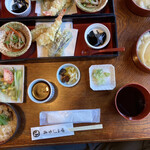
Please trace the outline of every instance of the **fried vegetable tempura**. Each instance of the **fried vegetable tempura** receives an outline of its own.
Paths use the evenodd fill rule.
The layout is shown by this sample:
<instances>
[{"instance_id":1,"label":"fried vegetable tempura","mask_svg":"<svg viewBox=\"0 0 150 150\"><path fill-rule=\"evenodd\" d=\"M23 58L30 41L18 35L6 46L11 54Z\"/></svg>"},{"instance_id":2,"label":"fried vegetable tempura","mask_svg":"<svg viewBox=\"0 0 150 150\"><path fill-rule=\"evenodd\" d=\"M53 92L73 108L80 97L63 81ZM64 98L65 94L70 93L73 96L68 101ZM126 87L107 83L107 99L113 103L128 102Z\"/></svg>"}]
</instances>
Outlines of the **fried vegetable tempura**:
<instances>
[{"instance_id":1,"label":"fried vegetable tempura","mask_svg":"<svg viewBox=\"0 0 150 150\"><path fill-rule=\"evenodd\" d=\"M43 11L43 14L46 16L54 16L61 10L62 10L65 5L67 1L68 0L55 0L51 2L50 3L50 9L46 11Z\"/></svg>"},{"instance_id":2,"label":"fried vegetable tempura","mask_svg":"<svg viewBox=\"0 0 150 150\"><path fill-rule=\"evenodd\" d=\"M48 50L48 56L62 56L63 54L65 45L69 42L72 36L71 32L67 30L64 30L62 33L60 30L60 26L62 22L62 18L66 10L63 10L60 14L56 19L54 23L49 27L43 24L35 26L37 27L31 31L32 35L33 42L34 41L36 41L39 46L42 46Z\"/></svg>"},{"instance_id":3,"label":"fried vegetable tempura","mask_svg":"<svg viewBox=\"0 0 150 150\"><path fill-rule=\"evenodd\" d=\"M48 49L49 55L50 56L62 56L64 51L64 47L70 40L72 36L71 32L67 30L64 30L63 33L56 38L55 41L47 45L46 48Z\"/></svg>"}]
</instances>

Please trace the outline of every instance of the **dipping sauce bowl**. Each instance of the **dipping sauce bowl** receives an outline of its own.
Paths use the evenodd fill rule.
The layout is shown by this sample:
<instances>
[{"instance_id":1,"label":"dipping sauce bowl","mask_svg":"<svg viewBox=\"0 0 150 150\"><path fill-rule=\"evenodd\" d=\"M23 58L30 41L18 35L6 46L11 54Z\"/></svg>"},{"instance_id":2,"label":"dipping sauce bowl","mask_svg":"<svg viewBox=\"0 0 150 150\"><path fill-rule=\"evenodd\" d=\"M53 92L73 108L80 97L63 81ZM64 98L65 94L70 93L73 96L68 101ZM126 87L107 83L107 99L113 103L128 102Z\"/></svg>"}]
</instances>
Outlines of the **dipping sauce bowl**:
<instances>
[{"instance_id":1,"label":"dipping sauce bowl","mask_svg":"<svg viewBox=\"0 0 150 150\"><path fill-rule=\"evenodd\" d=\"M120 115L124 117L125 119L130 120L138 120L142 119L148 115L150 111L150 94L148 90L146 88L139 84L135 83L130 83L132 84L128 84L120 88L116 94L115 99L115 104L116 108Z\"/></svg>"},{"instance_id":2,"label":"dipping sauce bowl","mask_svg":"<svg viewBox=\"0 0 150 150\"><path fill-rule=\"evenodd\" d=\"M150 28L149 30L145 32L141 35L137 41L137 42L132 52L133 62L134 60L135 65L141 69L143 71L150 73Z\"/></svg>"},{"instance_id":3,"label":"dipping sauce bowl","mask_svg":"<svg viewBox=\"0 0 150 150\"><path fill-rule=\"evenodd\" d=\"M44 103L50 101L54 96L55 90L53 84L48 81L44 79L37 79L33 81L32 81L29 86L28 89L28 95L31 100L36 103Z\"/></svg>"},{"instance_id":4,"label":"dipping sauce bowl","mask_svg":"<svg viewBox=\"0 0 150 150\"><path fill-rule=\"evenodd\" d=\"M150 9L141 7L141 6L136 3L135 0L130 0L126 0L126 3L128 7L130 10L131 11L135 14L139 16L140 16L147 17L145 16L149 17L150 15ZM136 0L137 1L139 0Z\"/></svg>"}]
</instances>

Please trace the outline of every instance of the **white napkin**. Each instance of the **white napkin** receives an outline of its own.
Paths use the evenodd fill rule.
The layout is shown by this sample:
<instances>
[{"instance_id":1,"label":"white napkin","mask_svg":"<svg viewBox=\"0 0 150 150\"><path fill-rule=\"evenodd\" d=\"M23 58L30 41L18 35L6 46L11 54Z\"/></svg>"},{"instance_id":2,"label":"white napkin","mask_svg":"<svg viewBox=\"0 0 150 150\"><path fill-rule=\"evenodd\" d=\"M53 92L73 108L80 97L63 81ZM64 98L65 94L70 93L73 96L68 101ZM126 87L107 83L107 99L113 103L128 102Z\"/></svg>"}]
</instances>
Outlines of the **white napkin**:
<instances>
[{"instance_id":1,"label":"white napkin","mask_svg":"<svg viewBox=\"0 0 150 150\"><path fill-rule=\"evenodd\" d=\"M80 110L74 110L58 111L44 111L40 113L40 125L56 124L69 123L99 123L100 121L100 109L86 109L82 110L82 109Z\"/></svg>"},{"instance_id":2,"label":"white napkin","mask_svg":"<svg viewBox=\"0 0 150 150\"><path fill-rule=\"evenodd\" d=\"M75 49L77 37L78 31L77 29L72 29L73 25L72 22L63 22L61 25L61 30L68 29L72 34L72 38L71 38L69 43L68 43L64 49L64 53L63 56L74 56ZM48 57L48 50L42 46L37 45L37 57ZM39 22L37 23L36 24L36 25L41 24L47 24L45 25L49 26L53 23L51 22Z\"/></svg>"},{"instance_id":3,"label":"white napkin","mask_svg":"<svg viewBox=\"0 0 150 150\"><path fill-rule=\"evenodd\" d=\"M42 16L41 9L41 2L40 1L36 1L35 12L36 14L37 12L37 16ZM77 9L75 3L73 3L73 4L69 10L69 11L65 13L68 15L69 15L77 13Z\"/></svg>"}]
</instances>

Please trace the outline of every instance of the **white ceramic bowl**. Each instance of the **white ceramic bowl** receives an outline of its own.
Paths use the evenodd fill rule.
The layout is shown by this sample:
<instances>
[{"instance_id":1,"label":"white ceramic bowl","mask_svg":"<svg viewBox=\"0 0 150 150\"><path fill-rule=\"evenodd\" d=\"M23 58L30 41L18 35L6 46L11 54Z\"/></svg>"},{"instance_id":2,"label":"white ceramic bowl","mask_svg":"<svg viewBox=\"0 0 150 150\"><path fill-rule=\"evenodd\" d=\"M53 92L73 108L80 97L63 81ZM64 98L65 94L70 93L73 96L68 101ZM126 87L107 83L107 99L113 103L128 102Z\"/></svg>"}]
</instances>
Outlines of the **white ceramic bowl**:
<instances>
[{"instance_id":1,"label":"white ceramic bowl","mask_svg":"<svg viewBox=\"0 0 150 150\"><path fill-rule=\"evenodd\" d=\"M79 82L80 78L80 71L79 70L75 65L68 63L69 64L65 64L61 66L60 66L57 72L57 76L56 74L58 82L63 86L66 87L73 87L74 86ZM67 67L74 67L76 69L78 76L77 80L75 80L77 81L72 84L63 83L61 80L61 75L59 75L60 70L63 68L65 69Z\"/></svg>"},{"instance_id":2,"label":"white ceramic bowl","mask_svg":"<svg viewBox=\"0 0 150 150\"><path fill-rule=\"evenodd\" d=\"M44 79L37 79L33 81L32 81L29 86L28 89L28 95L31 100L36 103L44 103L49 101L54 97L55 91L54 86L52 85L53 84L48 81ZM35 84L39 82L45 82L49 85L50 89L50 93L47 99L40 101L34 98L32 94L32 89Z\"/></svg>"},{"instance_id":3,"label":"white ceramic bowl","mask_svg":"<svg viewBox=\"0 0 150 150\"><path fill-rule=\"evenodd\" d=\"M16 13L12 11L12 6L13 0L5 0L5 6L7 10L8 11L10 11L8 12L18 17L25 17L29 15L31 11L31 0L26 0L28 1L28 5L27 9L23 12L19 13Z\"/></svg>"},{"instance_id":4,"label":"white ceramic bowl","mask_svg":"<svg viewBox=\"0 0 150 150\"><path fill-rule=\"evenodd\" d=\"M101 49L105 47L109 42L111 37L109 29L104 25L99 23L96 23L91 25L85 30L84 37L85 41L88 46L94 49ZM104 43L104 44L98 46L94 46L89 43L87 39L87 35L93 30L96 29L104 31L106 34L106 39Z\"/></svg>"}]
</instances>

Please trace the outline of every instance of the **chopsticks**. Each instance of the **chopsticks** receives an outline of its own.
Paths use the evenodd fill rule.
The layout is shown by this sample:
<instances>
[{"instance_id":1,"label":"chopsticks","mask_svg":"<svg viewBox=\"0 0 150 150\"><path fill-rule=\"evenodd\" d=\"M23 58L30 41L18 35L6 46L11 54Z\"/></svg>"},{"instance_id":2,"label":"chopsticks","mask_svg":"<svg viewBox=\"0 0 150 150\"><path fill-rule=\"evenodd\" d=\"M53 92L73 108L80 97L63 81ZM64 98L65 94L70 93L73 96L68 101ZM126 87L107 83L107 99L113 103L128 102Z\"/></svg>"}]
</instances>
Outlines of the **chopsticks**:
<instances>
[{"instance_id":1,"label":"chopsticks","mask_svg":"<svg viewBox=\"0 0 150 150\"><path fill-rule=\"evenodd\" d=\"M70 129L68 130L73 132L74 131L78 131L91 130L99 129L103 129L103 125L102 124L98 124L96 125L82 126L79 127L69 128Z\"/></svg>"}]
</instances>

